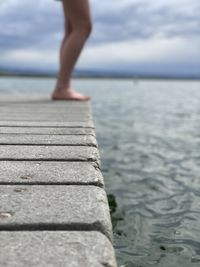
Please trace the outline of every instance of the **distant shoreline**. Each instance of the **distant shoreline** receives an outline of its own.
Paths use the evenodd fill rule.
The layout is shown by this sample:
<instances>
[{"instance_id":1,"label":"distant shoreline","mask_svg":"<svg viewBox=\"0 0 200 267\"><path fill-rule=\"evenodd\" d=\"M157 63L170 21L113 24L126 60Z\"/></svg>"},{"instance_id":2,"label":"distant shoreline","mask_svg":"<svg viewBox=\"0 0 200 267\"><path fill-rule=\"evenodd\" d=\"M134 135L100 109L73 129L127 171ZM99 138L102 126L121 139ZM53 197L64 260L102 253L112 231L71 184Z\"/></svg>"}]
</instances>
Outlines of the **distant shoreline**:
<instances>
[{"instance_id":1,"label":"distant shoreline","mask_svg":"<svg viewBox=\"0 0 200 267\"><path fill-rule=\"evenodd\" d=\"M75 79L127 79L131 80L130 79L137 81L138 80L190 80L199 81L200 79L200 77L193 77L187 76L189 77L184 77L176 76L178 77L172 76L147 76L143 75L145 76L123 75L102 75L98 74L100 75L73 75L72 77ZM23 73L17 74L19 73L14 73L0 72L0 77L11 77L30 78L56 78L57 76L58 75L44 74L29 74Z\"/></svg>"}]
</instances>

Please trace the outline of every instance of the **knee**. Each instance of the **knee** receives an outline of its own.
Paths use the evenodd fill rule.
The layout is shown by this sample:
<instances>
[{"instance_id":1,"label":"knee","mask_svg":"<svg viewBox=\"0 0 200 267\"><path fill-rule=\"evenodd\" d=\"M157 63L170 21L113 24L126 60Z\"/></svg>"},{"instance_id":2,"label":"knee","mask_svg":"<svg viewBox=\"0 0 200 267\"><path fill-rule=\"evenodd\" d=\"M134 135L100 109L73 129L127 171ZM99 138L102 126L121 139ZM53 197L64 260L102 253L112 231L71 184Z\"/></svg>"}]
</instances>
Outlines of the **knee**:
<instances>
[{"instance_id":1,"label":"knee","mask_svg":"<svg viewBox=\"0 0 200 267\"><path fill-rule=\"evenodd\" d=\"M91 34L93 26L91 21L89 20L87 21L82 21L81 23L81 21L76 25L75 25L74 29L78 31L79 33L83 35L87 38Z\"/></svg>"},{"instance_id":2,"label":"knee","mask_svg":"<svg viewBox=\"0 0 200 267\"><path fill-rule=\"evenodd\" d=\"M88 37L91 33L93 28L93 27L92 23L93 22L89 21L87 22L85 28L86 26L86 33Z\"/></svg>"}]
</instances>

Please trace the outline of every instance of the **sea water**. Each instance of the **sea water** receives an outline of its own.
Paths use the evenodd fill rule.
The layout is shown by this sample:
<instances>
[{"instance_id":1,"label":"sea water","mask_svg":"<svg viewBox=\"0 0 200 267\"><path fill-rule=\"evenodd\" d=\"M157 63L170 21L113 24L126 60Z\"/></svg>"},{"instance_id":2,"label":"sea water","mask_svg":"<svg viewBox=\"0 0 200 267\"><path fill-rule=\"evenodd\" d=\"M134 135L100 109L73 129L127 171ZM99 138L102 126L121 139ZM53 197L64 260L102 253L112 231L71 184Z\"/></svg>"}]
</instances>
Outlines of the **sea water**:
<instances>
[{"instance_id":1,"label":"sea water","mask_svg":"<svg viewBox=\"0 0 200 267\"><path fill-rule=\"evenodd\" d=\"M159 80L113 79L74 79L72 83L75 89L91 96L98 142L101 154L102 168L111 209L114 233L114 243L119 266L130 267L148 267L152 266L167 267L200 267L200 261L200 130L200 81ZM0 93L10 94L11 99L14 93L37 94L51 93L55 84L55 79L39 78L12 78L0 77Z\"/></svg>"}]
</instances>

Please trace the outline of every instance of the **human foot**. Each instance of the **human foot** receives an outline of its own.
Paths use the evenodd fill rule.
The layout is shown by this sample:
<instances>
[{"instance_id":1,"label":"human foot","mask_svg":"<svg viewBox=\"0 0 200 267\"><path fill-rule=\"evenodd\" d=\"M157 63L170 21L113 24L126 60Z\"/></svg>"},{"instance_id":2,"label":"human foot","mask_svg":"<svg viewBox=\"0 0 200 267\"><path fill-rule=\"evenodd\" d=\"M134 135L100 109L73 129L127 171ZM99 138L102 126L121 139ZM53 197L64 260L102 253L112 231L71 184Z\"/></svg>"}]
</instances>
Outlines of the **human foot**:
<instances>
[{"instance_id":1,"label":"human foot","mask_svg":"<svg viewBox=\"0 0 200 267\"><path fill-rule=\"evenodd\" d=\"M52 95L51 98L53 100L69 100L86 101L90 99L90 97L88 96L86 96L80 93L74 91L70 89L71 90L55 90Z\"/></svg>"}]
</instances>

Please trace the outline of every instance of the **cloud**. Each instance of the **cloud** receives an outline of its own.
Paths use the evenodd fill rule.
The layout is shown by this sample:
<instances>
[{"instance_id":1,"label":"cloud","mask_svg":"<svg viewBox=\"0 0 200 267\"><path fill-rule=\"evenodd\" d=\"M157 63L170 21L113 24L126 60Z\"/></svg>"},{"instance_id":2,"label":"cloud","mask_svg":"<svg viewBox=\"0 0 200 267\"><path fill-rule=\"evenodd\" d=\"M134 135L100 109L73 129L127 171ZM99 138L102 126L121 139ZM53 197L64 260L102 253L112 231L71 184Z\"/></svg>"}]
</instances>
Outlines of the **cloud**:
<instances>
[{"instance_id":1,"label":"cloud","mask_svg":"<svg viewBox=\"0 0 200 267\"><path fill-rule=\"evenodd\" d=\"M199 56L200 38L200 22L199 18L200 6L199 0L156 0L152 1L146 0L109 0L103 1L95 0L91 0L91 7L94 24L94 30L78 62L77 66L83 68L115 68L122 68L127 69L138 66L151 69L160 65L175 66L183 64L190 67L199 68L200 64ZM37 2L30 0L8 0L0 2L0 65L19 65L58 69L58 52L63 33L63 17L61 3L51 0L45 0Z\"/></svg>"},{"instance_id":2,"label":"cloud","mask_svg":"<svg viewBox=\"0 0 200 267\"><path fill-rule=\"evenodd\" d=\"M94 67L99 67L105 63L106 66L111 68L117 65L125 67L127 63L129 67L138 65L143 64L170 64L173 57L173 64L186 64L190 62L194 64L199 64L199 57L196 56L199 54L200 41L200 37L195 38L195 43L191 43L190 40L185 39L180 37L174 37L169 39L162 37L155 37L144 41L140 40L136 42L134 39L128 42L123 41L116 43L103 44L87 49L80 59L80 65L91 65Z\"/></svg>"},{"instance_id":3,"label":"cloud","mask_svg":"<svg viewBox=\"0 0 200 267\"><path fill-rule=\"evenodd\" d=\"M63 29L63 19L61 15L61 9L56 9L53 0L52 1L52 5L48 5L49 1L47 0L40 1L36 5L35 2L30 0L8 0L0 7L0 22L1 20L0 35L1 39L0 48L12 49L26 47L24 48L40 45L49 41L53 38L51 45L56 41L60 40L62 35ZM3 46L6 42L7 46ZM57 13L60 15L58 17Z\"/></svg>"},{"instance_id":4,"label":"cloud","mask_svg":"<svg viewBox=\"0 0 200 267\"><path fill-rule=\"evenodd\" d=\"M166 1L159 0L155 1L144 0L138 1L131 1L133 0L119 2L118 0L115 1L115 5L108 0L107 2L103 4L101 8L96 8L94 16L96 23L96 29L94 39L98 37L98 42L109 42L112 38L116 41L121 39L126 40L133 39L147 39L155 36L158 32L169 38L175 36L195 36L200 34L200 21L199 19L200 3L197 1ZM96 5L97 1L95 1Z\"/></svg>"}]
</instances>

